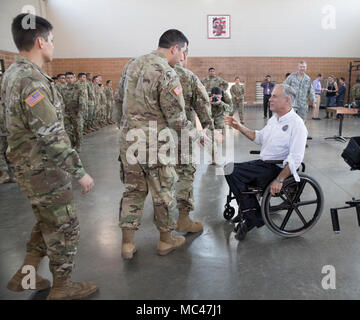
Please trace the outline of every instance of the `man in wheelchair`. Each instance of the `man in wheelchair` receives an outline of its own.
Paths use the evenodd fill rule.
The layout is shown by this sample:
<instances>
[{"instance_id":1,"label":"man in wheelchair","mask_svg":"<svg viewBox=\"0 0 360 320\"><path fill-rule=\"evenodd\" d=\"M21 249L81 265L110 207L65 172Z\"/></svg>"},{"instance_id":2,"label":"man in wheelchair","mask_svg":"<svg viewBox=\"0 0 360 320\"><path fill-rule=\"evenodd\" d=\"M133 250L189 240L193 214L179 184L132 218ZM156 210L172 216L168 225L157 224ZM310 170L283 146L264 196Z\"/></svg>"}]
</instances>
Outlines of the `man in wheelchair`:
<instances>
[{"instance_id":1,"label":"man in wheelchair","mask_svg":"<svg viewBox=\"0 0 360 320\"><path fill-rule=\"evenodd\" d=\"M224 123L238 130L244 135L256 144L261 146L260 159L241 163L230 163L225 166L224 170L226 179L231 191L235 197L242 214L234 218L232 222L239 222L239 217L245 219L245 223L248 231L255 227L260 227L264 225L258 200L255 194L243 194L248 190L248 186L264 188L270 184L270 191L272 195L279 193L282 188L284 181L291 173L297 182L300 181L297 171L304 157L306 142L308 133L303 121L292 108L295 102L296 94L294 90L289 86L285 84L280 84L275 86L270 99L270 109L274 114L261 131L249 129L230 116L227 116ZM273 164L274 160L281 160L283 164Z\"/></svg>"}]
</instances>

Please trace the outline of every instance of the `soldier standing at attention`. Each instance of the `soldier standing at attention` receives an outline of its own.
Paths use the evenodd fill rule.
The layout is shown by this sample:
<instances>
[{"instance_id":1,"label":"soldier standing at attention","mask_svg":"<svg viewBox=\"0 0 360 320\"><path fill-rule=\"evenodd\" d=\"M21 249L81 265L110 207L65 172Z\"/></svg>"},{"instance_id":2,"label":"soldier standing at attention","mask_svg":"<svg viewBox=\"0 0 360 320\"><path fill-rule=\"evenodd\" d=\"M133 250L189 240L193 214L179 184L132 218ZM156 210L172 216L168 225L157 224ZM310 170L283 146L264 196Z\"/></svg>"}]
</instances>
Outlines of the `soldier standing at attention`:
<instances>
[{"instance_id":1,"label":"soldier standing at attention","mask_svg":"<svg viewBox=\"0 0 360 320\"><path fill-rule=\"evenodd\" d=\"M89 132L86 128L86 124L88 120L88 96L86 80L86 74L81 72L81 73L78 74L78 80L76 83L82 91L82 94L80 94L84 97L85 101L84 108L81 112L82 118L81 129L82 127L82 134L85 134Z\"/></svg>"},{"instance_id":2,"label":"soldier standing at attention","mask_svg":"<svg viewBox=\"0 0 360 320\"><path fill-rule=\"evenodd\" d=\"M243 124L244 124L243 110L244 106L244 86L240 84L240 78L236 76L235 80L235 84L230 88L231 98L232 98L233 110L229 115L232 116L234 115L236 109L238 109L239 119L242 125Z\"/></svg>"},{"instance_id":3,"label":"soldier standing at attention","mask_svg":"<svg viewBox=\"0 0 360 320\"><path fill-rule=\"evenodd\" d=\"M127 67L123 90L124 96L119 98L118 102L122 101L123 105L118 104L118 108L124 111L120 125L120 177L125 186L125 190L120 203L120 226L122 230L122 258L131 259L136 251L134 240L134 232L139 228L145 199L149 189L153 198L154 210L154 222L160 233L160 239L157 246L158 255L165 255L183 245L185 241L185 237L172 235L172 231L176 228L175 213L176 202L175 191L177 176L174 166L176 161L169 160L167 156L161 153L162 147L171 145L171 150L176 150L175 138L171 133L174 129L179 137L182 130L192 130L192 123L186 119L184 99L179 78L173 68L181 60L189 42L182 32L172 29L167 31L160 37L158 50L140 57L131 62ZM127 135L139 131L143 134L144 145L131 156L136 158L129 160L128 149L134 142L126 140ZM157 138L159 132L168 132L168 142ZM150 148L155 151L156 158L150 161ZM135 153L146 153L145 159L136 156ZM192 141L196 141L200 136L196 130Z\"/></svg>"},{"instance_id":4,"label":"soldier standing at attention","mask_svg":"<svg viewBox=\"0 0 360 320\"><path fill-rule=\"evenodd\" d=\"M101 127L100 122L100 118L99 120L98 116L100 105L100 90L99 86L100 80L99 75L95 75L92 80L94 91L94 96L95 98L94 103L94 107L93 118L94 126L95 130L97 130Z\"/></svg>"},{"instance_id":5,"label":"soldier standing at attention","mask_svg":"<svg viewBox=\"0 0 360 320\"><path fill-rule=\"evenodd\" d=\"M95 182L85 171L78 155L71 145L68 137L64 130L61 106L56 90L51 84L52 80L41 69L44 64L52 60L54 47L53 42L52 26L46 19L36 16L29 16L37 24L35 28L23 29L22 24L23 19L28 19L29 14L20 14L12 21L12 34L15 43L21 54L15 57L15 61L4 74L3 85L1 94L5 102L6 114L6 124L9 131L8 141L9 147L7 155L13 167L20 188L30 201L37 221L32 231L27 247L27 253L23 265L31 265L37 270L42 258L47 255L50 261L49 266L53 276L53 284L48 299L78 299L86 297L95 292L98 288L95 283L72 282L70 278L73 267L79 236L79 222L75 212L71 177L75 178L83 188L81 193L85 194L93 188ZM21 267L7 285L8 289L15 291L23 291L22 280L24 276ZM36 290L46 289L50 285L49 281L37 275L36 280Z\"/></svg>"},{"instance_id":6,"label":"soldier standing at attention","mask_svg":"<svg viewBox=\"0 0 360 320\"><path fill-rule=\"evenodd\" d=\"M75 83L74 73L68 72L67 71L66 76L67 86L63 90L63 96L65 107L65 113L68 118L65 122L65 128L68 127L67 131L70 139L73 145L77 152L81 152L82 136L82 113L86 106L86 100L85 91L82 85Z\"/></svg>"},{"instance_id":7,"label":"soldier standing at attention","mask_svg":"<svg viewBox=\"0 0 360 320\"><path fill-rule=\"evenodd\" d=\"M112 81L110 80L108 80L106 81L105 92L107 100L106 116L106 120L108 123L109 124L114 124L113 120L112 119L112 115L114 103L114 97L112 85Z\"/></svg>"},{"instance_id":8,"label":"soldier standing at attention","mask_svg":"<svg viewBox=\"0 0 360 320\"><path fill-rule=\"evenodd\" d=\"M176 232L199 232L203 230L203 224L200 222L195 222L190 219L189 213L194 210L193 185L196 168L192 158L192 151L191 144L189 145L188 158L184 160L182 153L182 145L184 142L179 139L178 150L178 163L176 166L176 172L179 179L176 186L176 193L177 207L179 210L179 215ZM187 49L184 54L184 58L176 65L174 69L179 76L185 102L185 110L187 118L192 123L192 127L196 129L195 112L198 116L201 124L203 128L214 129L211 113L209 98L204 86L196 75L186 68L187 62Z\"/></svg>"},{"instance_id":9,"label":"soldier standing at attention","mask_svg":"<svg viewBox=\"0 0 360 320\"><path fill-rule=\"evenodd\" d=\"M204 84L209 95L210 96L212 88L217 87L219 87L226 91L228 87L228 82L222 78L218 76L216 76L215 68L214 67L210 67L208 71L209 74L208 77L204 78L202 81L203 85Z\"/></svg>"},{"instance_id":10,"label":"soldier standing at attention","mask_svg":"<svg viewBox=\"0 0 360 320\"><path fill-rule=\"evenodd\" d=\"M102 126L106 126L108 124L106 120L106 113L107 103L107 99L105 91L105 88L102 83L99 83L99 90L100 88L99 97L99 105L98 118Z\"/></svg>"},{"instance_id":11,"label":"soldier standing at attention","mask_svg":"<svg viewBox=\"0 0 360 320\"><path fill-rule=\"evenodd\" d=\"M58 80L55 85L56 89L61 93L62 93L62 90L65 86L66 88L66 81L65 74L58 74L57 77Z\"/></svg>"},{"instance_id":12,"label":"soldier standing at attention","mask_svg":"<svg viewBox=\"0 0 360 320\"><path fill-rule=\"evenodd\" d=\"M95 131L94 123L93 120L94 120L93 117L95 105L95 99L94 86L92 82L92 75L91 73L87 73L86 76L86 82L88 97L88 121L87 125L88 131L92 132Z\"/></svg>"}]
</instances>

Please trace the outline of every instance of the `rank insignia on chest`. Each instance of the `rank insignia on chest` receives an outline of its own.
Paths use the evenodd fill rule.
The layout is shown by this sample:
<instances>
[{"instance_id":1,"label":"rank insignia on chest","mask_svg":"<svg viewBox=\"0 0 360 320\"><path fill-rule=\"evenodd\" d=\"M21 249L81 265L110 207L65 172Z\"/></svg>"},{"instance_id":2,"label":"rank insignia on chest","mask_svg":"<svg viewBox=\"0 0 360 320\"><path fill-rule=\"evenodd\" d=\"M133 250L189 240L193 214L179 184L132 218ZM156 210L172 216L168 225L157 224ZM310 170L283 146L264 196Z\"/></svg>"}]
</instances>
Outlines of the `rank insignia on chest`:
<instances>
[{"instance_id":1,"label":"rank insignia on chest","mask_svg":"<svg viewBox=\"0 0 360 320\"><path fill-rule=\"evenodd\" d=\"M282 128L282 129L284 132L287 131L287 130L289 126L288 125L284 125Z\"/></svg>"},{"instance_id":2,"label":"rank insignia on chest","mask_svg":"<svg viewBox=\"0 0 360 320\"><path fill-rule=\"evenodd\" d=\"M178 84L173 90L176 95L179 96L182 92L182 88L181 84Z\"/></svg>"},{"instance_id":3,"label":"rank insignia on chest","mask_svg":"<svg viewBox=\"0 0 360 320\"><path fill-rule=\"evenodd\" d=\"M41 94L39 90L36 90L27 97L24 101L31 107L33 107L39 102L43 99L45 98L45 96Z\"/></svg>"}]
</instances>

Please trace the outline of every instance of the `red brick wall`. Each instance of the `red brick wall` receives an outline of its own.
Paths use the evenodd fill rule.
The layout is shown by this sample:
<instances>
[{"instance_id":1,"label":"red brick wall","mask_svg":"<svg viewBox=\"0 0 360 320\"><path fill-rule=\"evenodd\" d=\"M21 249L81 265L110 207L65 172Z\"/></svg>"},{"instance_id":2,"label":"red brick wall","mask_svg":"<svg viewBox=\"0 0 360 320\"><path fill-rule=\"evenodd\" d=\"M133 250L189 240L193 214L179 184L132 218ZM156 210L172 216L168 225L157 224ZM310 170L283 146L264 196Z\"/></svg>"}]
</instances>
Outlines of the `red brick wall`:
<instances>
[{"instance_id":1,"label":"red brick wall","mask_svg":"<svg viewBox=\"0 0 360 320\"><path fill-rule=\"evenodd\" d=\"M189 58L188 67L202 79L207 75L209 66L215 67L218 75L230 82L234 82L234 78L237 74L245 85L245 99L248 103L248 105L252 105L255 100L255 85L256 81L262 81L266 74L270 74L273 81L282 82L286 73L296 71L298 62L303 58L275 57L195 57ZM80 59L55 59L44 68L52 76L70 71L76 74L80 72L91 72L94 74L101 74L104 82L107 80L112 80L114 90L120 78L122 70L129 58L82 58ZM337 77L343 77L348 81L349 62L353 60L360 60L360 58L305 58L308 65L307 73L313 80L319 72L326 77L331 74ZM0 59L5 59L5 69L13 62L15 53L0 51ZM355 81L356 77L359 72L354 72L352 76L352 85Z\"/></svg>"}]
</instances>

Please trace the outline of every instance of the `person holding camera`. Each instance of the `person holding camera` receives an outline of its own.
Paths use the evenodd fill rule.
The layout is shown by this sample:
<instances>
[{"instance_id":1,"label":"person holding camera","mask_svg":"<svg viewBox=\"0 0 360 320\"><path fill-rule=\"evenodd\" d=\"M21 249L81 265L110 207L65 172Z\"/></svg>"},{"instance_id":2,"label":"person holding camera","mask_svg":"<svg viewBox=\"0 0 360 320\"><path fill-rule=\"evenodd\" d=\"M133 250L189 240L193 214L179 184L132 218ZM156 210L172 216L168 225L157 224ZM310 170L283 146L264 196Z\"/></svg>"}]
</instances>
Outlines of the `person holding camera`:
<instances>
[{"instance_id":1,"label":"person holding camera","mask_svg":"<svg viewBox=\"0 0 360 320\"><path fill-rule=\"evenodd\" d=\"M224 95L224 91L219 87L213 87L211 90L210 100L211 108L211 112L214 124L214 128L217 129L221 129L223 132L225 128L225 118L227 111L228 113L232 112L232 107L231 105L226 103L225 100ZM212 151L212 164L215 164L215 151L216 147L214 142L213 144ZM224 131L223 134L224 136Z\"/></svg>"}]
</instances>

